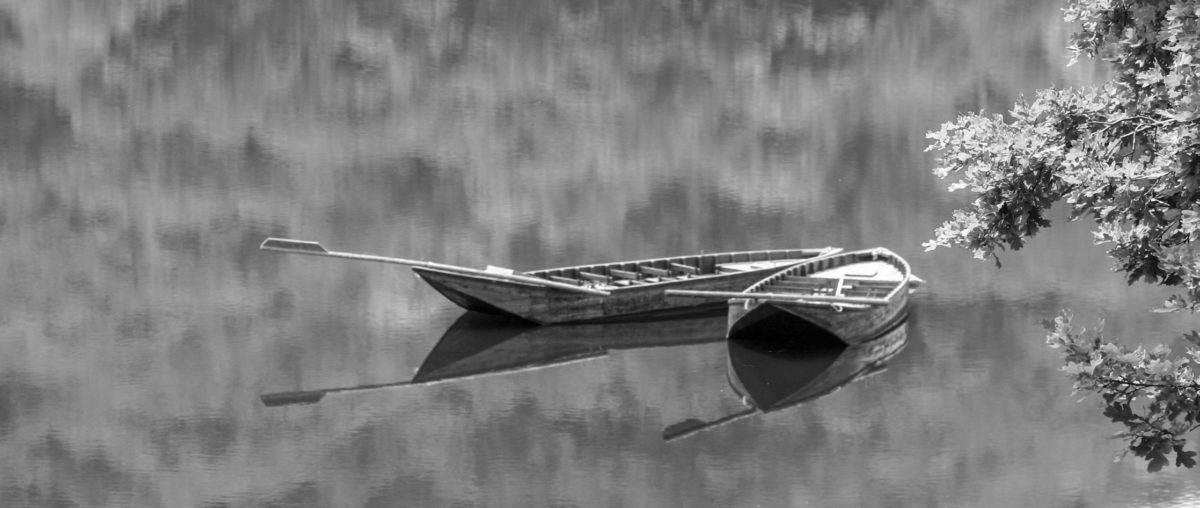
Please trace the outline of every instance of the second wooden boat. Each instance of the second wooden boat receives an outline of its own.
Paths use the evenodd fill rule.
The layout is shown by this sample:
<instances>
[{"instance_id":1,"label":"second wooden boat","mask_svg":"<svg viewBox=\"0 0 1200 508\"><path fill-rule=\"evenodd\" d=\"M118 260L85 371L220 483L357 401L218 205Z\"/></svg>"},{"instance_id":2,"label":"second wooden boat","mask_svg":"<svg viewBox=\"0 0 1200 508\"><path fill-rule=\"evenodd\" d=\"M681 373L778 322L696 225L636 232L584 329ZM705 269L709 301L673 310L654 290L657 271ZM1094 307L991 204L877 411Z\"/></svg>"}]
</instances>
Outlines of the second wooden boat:
<instances>
[{"instance_id":1,"label":"second wooden boat","mask_svg":"<svg viewBox=\"0 0 1200 508\"><path fill-rule=\"evenodd\" d=\"M725 297L674 297L665 293L669 289L700 291L739 291L781 268L842 251L833 247L726 252L592 264L528 271L519 271L491 266L479 269L408 259L329 251L316 242L269 238L260 246L264 250L410 265L415 274L453 302L466 309L491 314L512 316L540 324L571 323L611 320L626 320L673 311L690 312L701 310L705 304L724 302Z\"/></svg>"},{"instance_id":2,"label":"second wooden boat","mask_svg":"<svg viewBox=\"0 0 1200 508\"><path fill-rule=\"evenodd\" d=\"M726 293L691 291L669 291L672 296L723 297L729 298L727 337L733 339L740 335L757 336L789 335L801 321L818 326L851 345L863 342L892 327L907 316L908 297L911 290L920 283L905 260L890 250L881 247L872 249L848 252L813 259L790 266L767 277L739 293Z\"/></svg>"}]
</instances>

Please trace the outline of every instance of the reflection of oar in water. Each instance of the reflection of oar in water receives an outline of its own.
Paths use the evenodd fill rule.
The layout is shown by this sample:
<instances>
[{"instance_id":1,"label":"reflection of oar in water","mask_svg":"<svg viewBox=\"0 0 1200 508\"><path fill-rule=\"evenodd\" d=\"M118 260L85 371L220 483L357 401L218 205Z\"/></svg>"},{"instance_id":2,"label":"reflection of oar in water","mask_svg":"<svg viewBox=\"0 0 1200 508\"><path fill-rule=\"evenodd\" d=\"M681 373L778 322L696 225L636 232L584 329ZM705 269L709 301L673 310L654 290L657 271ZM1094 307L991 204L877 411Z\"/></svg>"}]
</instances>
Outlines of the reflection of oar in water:
<instances>
[{"instance_id":1,"label":"reflection of oar in water","mask_svg":"<svg viewBox=\"0 0 1200 508\"><path fill-rule=\"evenodd\" d=\"M834 364L846 348L810 352L801 357L780 356L777 361L781 364L779 369L771 369L775 375L764 383L757 383L752 387L757 391L752 394L748 392L742 380L738 378L735 363L741 363L741 358L735 358L732 350L736 347L734 342L729 342L731 350L728 369L727 379L736 392L742 396L742 402L750 407L743 410L708 421L693 418L667 427L663 432L663 440L670 441L685 437L712 428L735 421L758 412L767 412L779 409L777 405L788 395L804 388L820 378L821 374Z\"/></svg>"},{"instance_id":2,"label":"reflection of oar in water","mask_svg":"<svg viewBox=\"0 0 1200 508\"><path fill-rule=\"evenodd\" d=\"M593 358L603 355L604 351L595 349L563 348L551 351L545 348L533 351L534 355L511 355L504 346L525 331L536 328L524 322L468 312L451 325L427 355L411 380L407 381L354 386L350 387L264 394L260 398L266 406L316 403L329 393L432 384L436 382L509 372L527 368L532 369Z\"/></svg>"},{"instance_id":3,"label":"reflection of oar in water","mask_svg":"<svg viewBox=\"0 0 1200 508\"><path fill-rule=\"evenodd\" d=\"M305 241L277 238L268 238L260 245L260 249L288 253L331 257L356 260L371 261L434 269L449 272L490 278L553 288L561 290L598 296L609 296L610 292L523 275L507 270L491 271L424 261L364 254L331 251L327 250L318 242Z\"/></svg>"},{"instance_id":4,"label":"reflection of oar in water","mask_svg":"<svg viewBox=\"0 0 1200 508\"><path fill-rule=\"evenodd\" d=\"M464 379L498 373L503 371L497 372L486 372L471 376L444 378L438 378L422 380L416 377L409 381L359 385L353 386L302 391L280 392L264 394L260 396L261 402L266 406L271 407L298 404L310 404L318 402L327 394L333 393L361 391L386 388L414 386L425 386L458 379ZM531 369L543 366L557 366L584 361L608 355L605 350L583 352L570 357L559 357L543 365L532 364L524 367Z\"/></svg>"},{"instance_id":5,"label":"reflection of oar in water","mask_svg":"<svg viewBox=\"0 0 1200 508\"><path fill-rule=\"evenodd\" d=\"M718 308L713 311L682 316L668 316L645 322L609 323L539 327L526 322L473 312L466 312L450 326L430 351L410 381L318 390L273 393L261 396L264 404L271 406L318 402L328 393L413 385L492 374L509 373L565 364L604 356L608 351L660 347L671 347L722 341L725 313Z\"/></svg>"},{"instance_id":6,"label":"reflection of oar in water","mask_svg":"<svg viewBox=\"0 0 1200 508\"><path fill-rule=\"evenodd\" d=\"M740 411L709 421L692 418L666 427L663 432L664 441L672 441L746 417L759 412L758 408L752 406ZM859 373L852 378L846 381L846 383L868 377L882 372L887 369L886 365L874 365ZM778 408L761 410L765 413ZM837 387L830 388L826 393L834 391Z\"/></svg>"},{"instance_id":7,"label":"reflection of oar in water","mask_svg":"<svg viewBox=\"0 0 1200 508\"><path fill-rule=\"evenodd\" d=\"M663 434L663 439L668 442L677 439L711 428L734 421L758 412L757 408L749 407L741 411L710 421L705 421L693 418L671 425L664 429Z\"/></svg>"}]
</instances>

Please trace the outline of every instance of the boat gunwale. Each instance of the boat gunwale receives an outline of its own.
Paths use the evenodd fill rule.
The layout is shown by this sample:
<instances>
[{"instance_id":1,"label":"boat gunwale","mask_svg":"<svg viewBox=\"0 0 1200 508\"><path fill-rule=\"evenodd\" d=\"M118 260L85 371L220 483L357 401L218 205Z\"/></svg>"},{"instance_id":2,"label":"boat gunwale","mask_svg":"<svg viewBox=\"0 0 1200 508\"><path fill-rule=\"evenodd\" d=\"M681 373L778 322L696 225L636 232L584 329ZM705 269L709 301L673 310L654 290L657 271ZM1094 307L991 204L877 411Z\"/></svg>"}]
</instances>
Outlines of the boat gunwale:
<instances>
[{"instance_id":1,"label":"boat gunwale","mask_svg":"<svg viewBox=\"0 0 1200 508\"><path fill-rule=\"evenodd\" d=\"M867 256L871 256L872 260L883 260L898 268L902 276L891 290L884 296L878 298L891 301L902 291L907 291L912 278L911 266L906 260L894 252L884 247L841 252L805 260L780 270L748 287L743 293L764 293L775 282L813 264L852 257L851 261L833 266L827 269L850 265L859 262L856 258ZM795 291L784 288L778 288L769 292L784 294L796 294L798 299L807 296L817 296L801 291ZM850 278L850 280L880 280L869 278ZM810 275L802 275L806 278L817 278ZM837 302L822 303L826 305Z\"/></svg>"}]
</instances>

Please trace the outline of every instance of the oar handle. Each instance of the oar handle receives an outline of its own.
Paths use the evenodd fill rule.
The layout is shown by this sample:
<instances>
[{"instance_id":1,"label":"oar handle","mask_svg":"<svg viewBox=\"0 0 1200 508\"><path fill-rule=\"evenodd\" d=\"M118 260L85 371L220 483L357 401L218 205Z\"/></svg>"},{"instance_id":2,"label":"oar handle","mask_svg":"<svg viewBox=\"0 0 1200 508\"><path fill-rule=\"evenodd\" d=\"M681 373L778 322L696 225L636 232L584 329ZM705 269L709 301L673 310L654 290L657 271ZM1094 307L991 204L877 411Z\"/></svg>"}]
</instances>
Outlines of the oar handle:
<instances>
[{"instance_id":1,"label":"oar handle","mask_svg":"<svg viewBox=\"0 0 1200 508\"><path fill-rule=\"evenodd\" d=\"M330 251L317 242L278 238L266 238L259 249L287 253L320 256L414 266L444 271L485 277L493 279L541 286L596 296L610 296L610 292L575 285L567 284L522 274L488 271L453 265L401 258L344 252Z\"/></svg>"},{"instance_id":2,"label":"oar handle","mask_svg":"<svg viewBox=\"0 0 1200 508\"><path fill-rule=\"evenodd\" d=\"M317 242L277 238L266 238L260 246L261 250L273 251L294 254L309 255L396 264L411 266L420 266L437 265L430 262L400 258L344 252L329 251Z\"/></svg>"}]
</instances>

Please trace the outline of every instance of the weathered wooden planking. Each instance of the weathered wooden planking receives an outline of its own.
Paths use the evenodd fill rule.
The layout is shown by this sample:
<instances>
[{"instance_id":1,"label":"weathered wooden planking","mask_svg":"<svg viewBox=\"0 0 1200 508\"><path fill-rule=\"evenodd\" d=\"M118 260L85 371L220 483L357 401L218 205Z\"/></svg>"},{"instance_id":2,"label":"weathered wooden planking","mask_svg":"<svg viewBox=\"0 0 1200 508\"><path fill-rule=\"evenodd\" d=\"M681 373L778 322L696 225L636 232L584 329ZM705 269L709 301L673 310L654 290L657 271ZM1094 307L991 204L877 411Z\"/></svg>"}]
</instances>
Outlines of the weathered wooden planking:
<instances>
[{"instance_id":1,"label":"weathered wooden planking","mask_svg":"<svg viewBox=\"0 0 1200 508\"><path fill-rule=\"evenodd\" d=\"M742 298L731 300L728 309L728 337L786 330L790 321L798 320L821 327L849 344L855 344L876 336L906 316L911 273L908 262L888 249L878 248L869 250L842 253L801 262L774 274L749 287ZM816 278L830 279L829 289L817 289L810 283ZM875 280L846 277L847 273L876 273ZM850 303L871 302L870 305L838 305L838 299ZM825 294L831 289L842 295ZM756 294L767 298L754 299Z\"/></svg>"},{"instance_id":2,"label":"weathered wooden planking","mask_svg":"<svg viewBox=\"0 0 1200 508\"><path fill-rule=\"evenodd\" d=\"M725 299L684 298L668 296L663 291L670 289L721 291L740 291L778 268L772 267L725 273L715 273L719 260L755 257L780 259L781 255L806 256L793 262L799 262L829 253L828 249L792 249L754 253L717 254L603 265L590 265L523 273L524 276L554 276L584 279L609 293L606 297L540 288L536 285L487 279L448 271L424 268L413 268L416 274L456 304L468 309L495 314L509 315L544 324L582 322L621 319L635 319L646 314L697 309L720 302ZM634 273L618 266L660 265L670 266L677 259L710 268L708 273L697 273L685 278L667 278L619 279L623 272Z\"/></svg>"}]
</instances>

